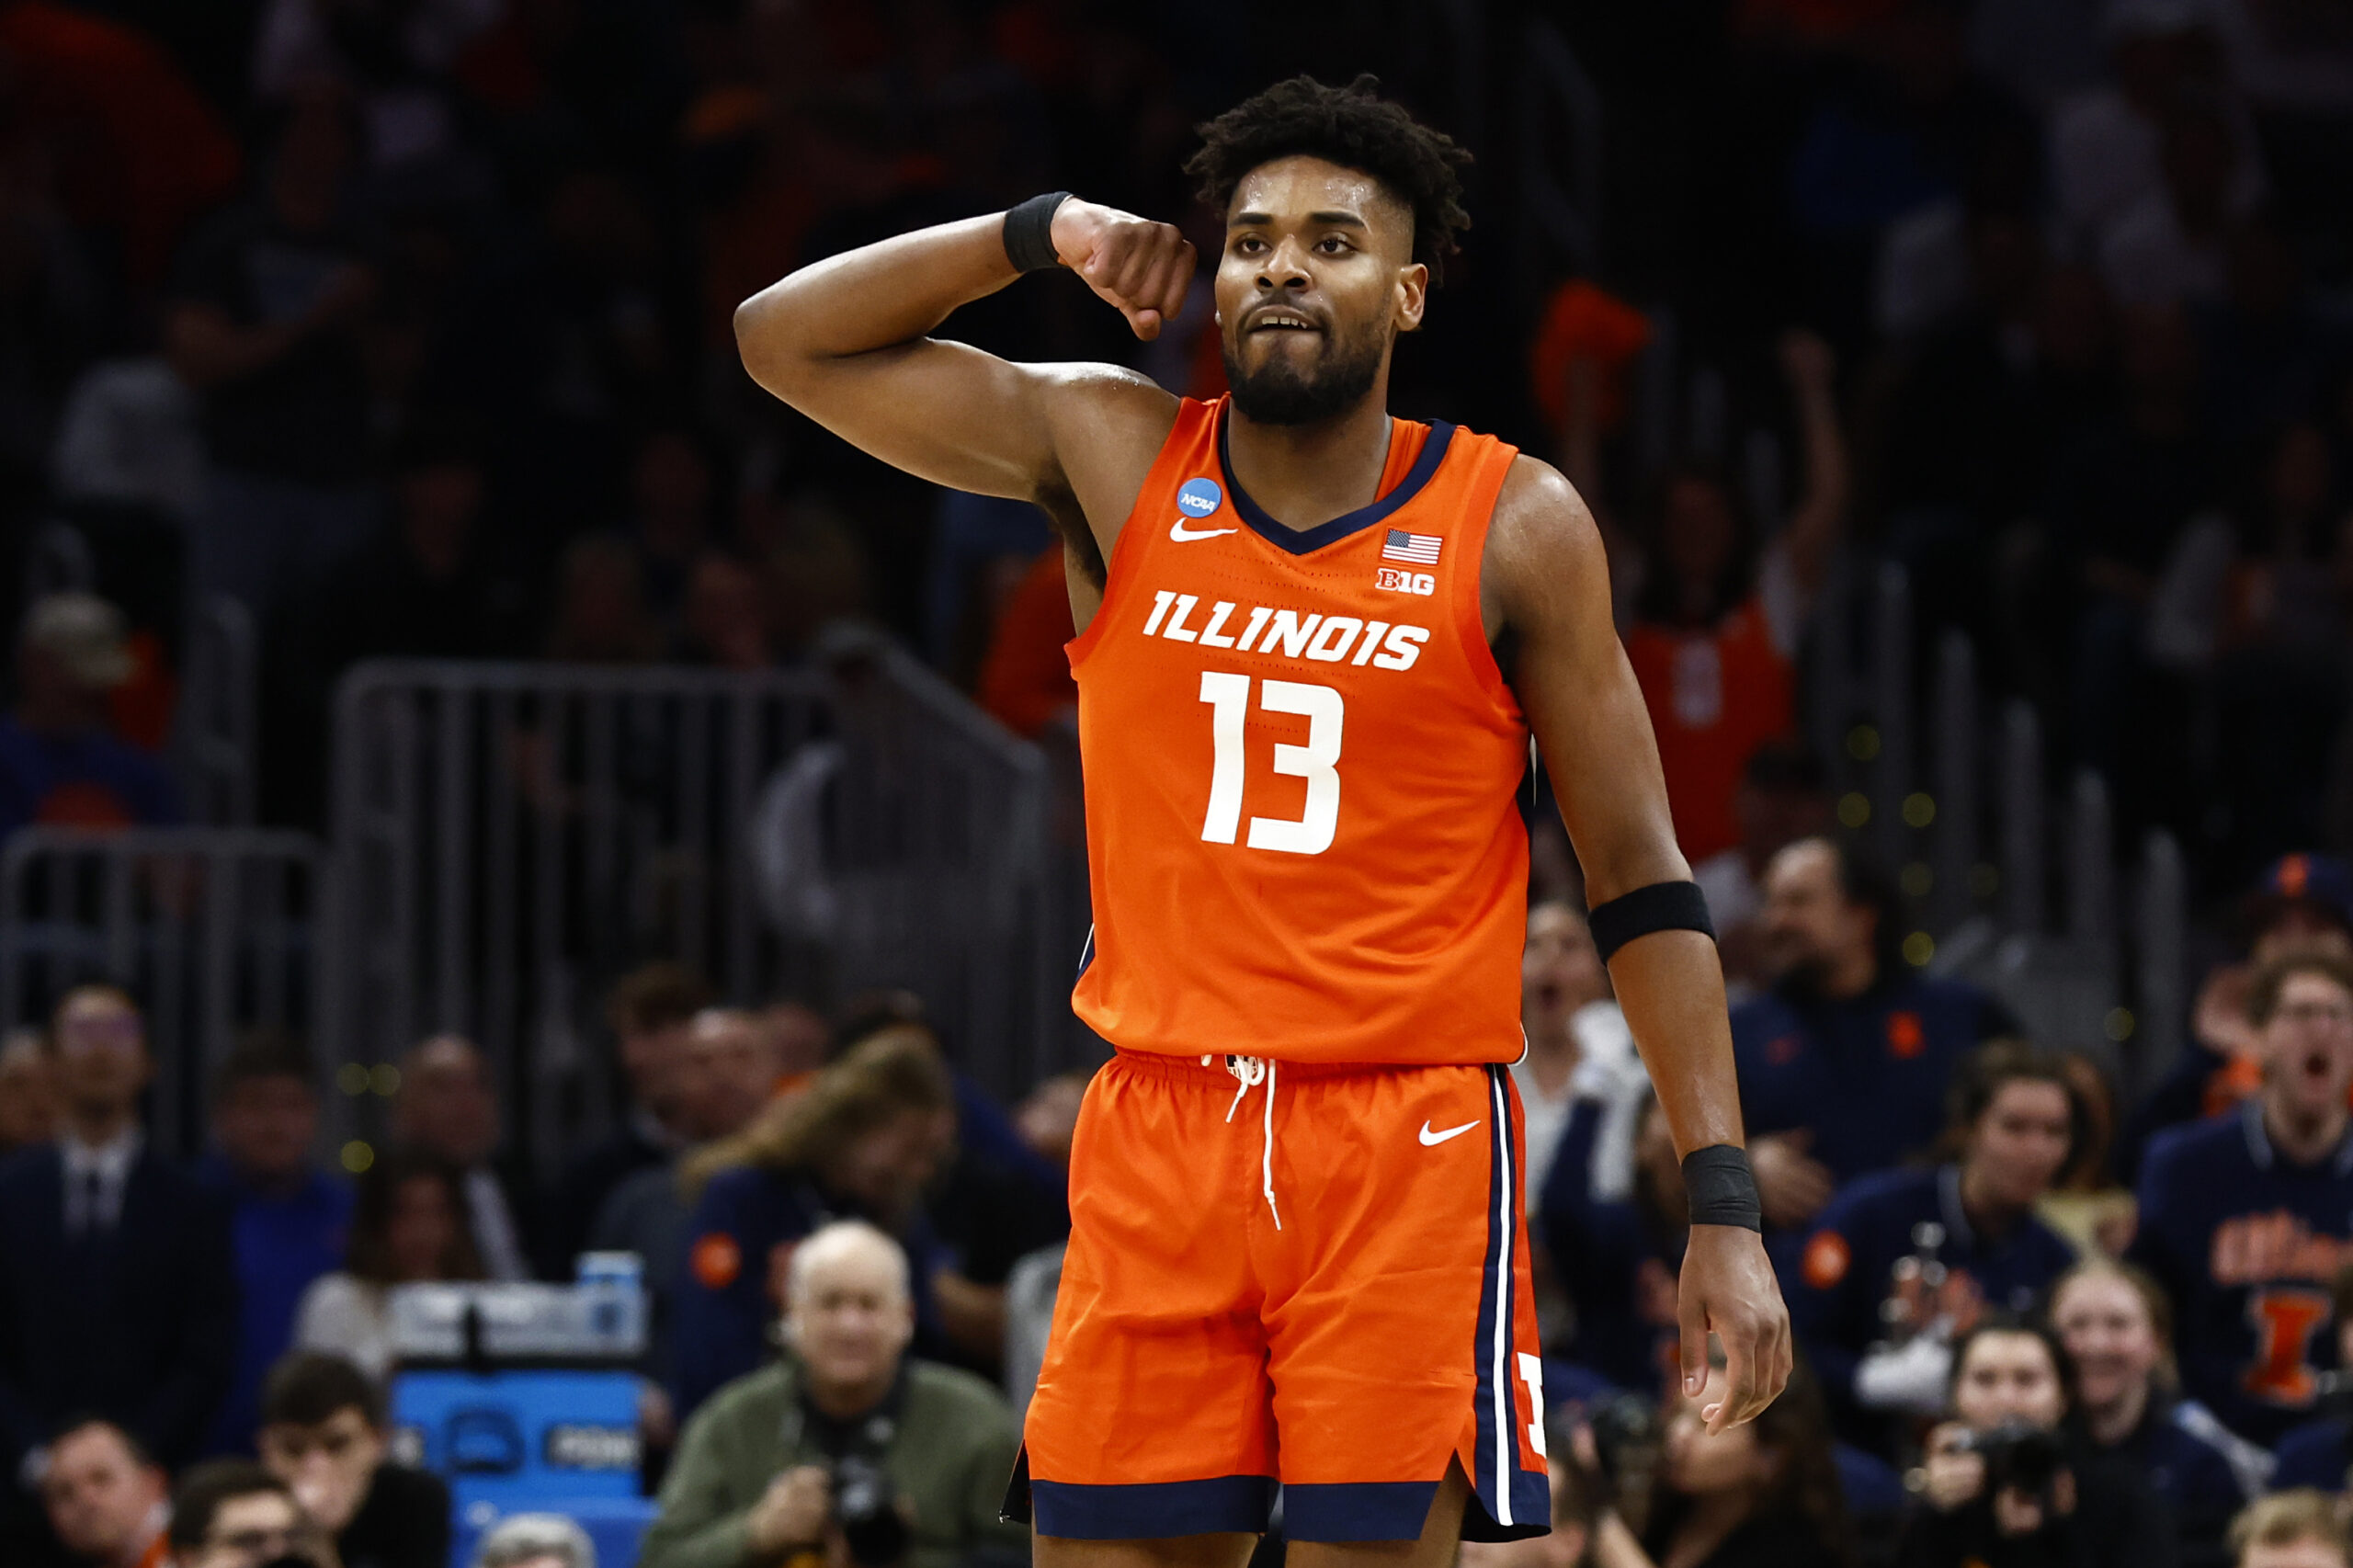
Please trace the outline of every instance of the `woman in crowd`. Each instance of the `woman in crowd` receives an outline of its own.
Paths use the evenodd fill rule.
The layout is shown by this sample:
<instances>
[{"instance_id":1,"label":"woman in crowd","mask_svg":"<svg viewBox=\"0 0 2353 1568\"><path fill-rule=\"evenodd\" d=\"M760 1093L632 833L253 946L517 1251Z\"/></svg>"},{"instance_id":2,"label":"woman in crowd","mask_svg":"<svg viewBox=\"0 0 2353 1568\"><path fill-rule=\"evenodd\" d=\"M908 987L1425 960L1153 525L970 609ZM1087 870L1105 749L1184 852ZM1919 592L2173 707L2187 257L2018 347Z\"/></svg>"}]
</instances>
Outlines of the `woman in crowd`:
<instances>
[{"instance_id":1,"label":"woman in crowd","mask_svg":"<svg viewBox=\"0 0 2353 1568\"><path fill-rule=\"evenodd\" d=\"M1799 1341L1820 1371L1851 1441L1878 1447L1888 1415L1932 1417L1944 1403L1954 1340L1988 1308L2023 1312L2074 1259L2073 1248L2034 1213L2082 1138L2082 1108L2062 1060L2015 1042L1995 1041L1966 1058L1949 1090L1946 1145L1952 1157L1937 1166L1873 1174L1852 1183L1824 1210L1805 1245L1788 1301Z\"/></svg>"},{"instance_id":2,"label":"woman in crowd","mask_svg":"<svg viewBox=\"0 0 2353 1568\"><path fill-rule=\"evenodd\" d=\"M2146 1483L2129 1468L2071 1441L2065 1430L2072 1373L2065 1348L2049 1329L2004 1314L1982 1320L1955 1346L1947 1420L1929 1433L1914 1505L1898 1540L1896 1568L2174 1568L2177 1559L2172 1521Z\"/></svg>"},{"instance_id":3,"label":"woman in crowd","mask_svg":"<svg viewBox=\"0 0 2353 1568\"><path fill-rule=\"evenodd\" d=\"M396 1361L388 1300L389 1288L399 1284L483 1279L484 1271L472 1236L460 1176L443 1161L424 1152L393 1148L379 1156L358 1181L346 1267L317 1278L305 1291L297 1309L293 1348L344 1356L381 1383Z\"/></svg>"},{"instance_id":4,"label":"woman in crowd","mask_svg":"<svg viewBox=\"0 0 2353 1568\"><path fill-rule=\"evenodd\" d=\"M1722 1368L1712 1368L1703 1392L1671 1403L1640 1540L1613 1514L1603 1514L1593 1529L1591 1557L1597 1568L1847 1568L1856 1558L1826 1415L1817 1386L1802 1362L1779 1399L1751 1423L1710 1435L1701 1411L1723 1393Z\"/></svg>"},{"instance_id":5,"label":"woman in crowd","mask_svg":"<svg viewBox=\"0 0 2353 1568\"><path fill-rule=\"evenodd\" d=\"M2055 1285L2051 1297L2051 1319L2075 1367L2074 1428L2085 1448L2131 1465L2172 1506L2185 1568L2201 1568L2229 1560L2223 1538L2235 1513L2265 1489L2273 1463L2264 1450L2229 1432L2209 1410L2175 1393L2170 1305L2154 1279L2135 1267L2096 1256L2075 1266Z\"/></svg>"},{"instance_id":6,"label":"woman in crowd","mask_svg":"<svg viewBox=\"0 0 2353 1568\"><path fill-rule=\"evenodd\" d=\"M831 1219L864 1218L895 1235L909 1253L918 1311L918 1349L934 1353L990 1327L990 1303L955 1272L919 1201L951 1153L956 1119L954 1088L932 1033L918 1024L892 1023L861 1040L799 1094L775 1103L740 1134L690 1158L683 1173L696 1198L686 1275L677 1286L673 1330L676 1410L681 1422L718 1386L761 1365L781 1298L782 1273L795 1242ZM1002 1333L1001 1301L994 1326Z\"/></svg>"}]
</instances>

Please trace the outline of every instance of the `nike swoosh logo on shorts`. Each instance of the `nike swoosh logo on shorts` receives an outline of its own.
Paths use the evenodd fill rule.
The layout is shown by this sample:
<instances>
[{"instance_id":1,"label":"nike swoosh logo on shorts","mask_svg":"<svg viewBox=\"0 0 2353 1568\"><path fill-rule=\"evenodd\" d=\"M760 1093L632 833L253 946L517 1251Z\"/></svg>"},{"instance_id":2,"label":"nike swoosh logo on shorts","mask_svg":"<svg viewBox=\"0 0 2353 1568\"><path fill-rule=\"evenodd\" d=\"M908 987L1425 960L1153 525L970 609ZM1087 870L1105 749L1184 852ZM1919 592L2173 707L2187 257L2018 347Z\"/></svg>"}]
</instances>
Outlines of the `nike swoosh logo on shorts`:
<instances>
[{"instance_id":1,"label":"nike swoosh logo on shorts","mask_svg":"<svg viewBox=\"0 0 2353 1568\"><path fill-rule=\"evenodd\" d=\"M1418 1134L1420 1143L1424 1146L1436 1146L1472 1130L1482 1123L1475 1119L1473 1121L1442 1131L1434 1132L1427 1119L1423 1124Z\"/></svg>"},{"instance_id":2,"label":"nike swoosh logo on shorts","mask_svg":"<svg viewBox=\"0 0 2353 1568\"><path fill-rule=\"evenodd\" d=\"M1173 523L1168 536L1173 541L1183 542L1210 539L1237 532L1236 528L1193 530L1187 528L1180 519Z\"/></svg>"}]
</instances>

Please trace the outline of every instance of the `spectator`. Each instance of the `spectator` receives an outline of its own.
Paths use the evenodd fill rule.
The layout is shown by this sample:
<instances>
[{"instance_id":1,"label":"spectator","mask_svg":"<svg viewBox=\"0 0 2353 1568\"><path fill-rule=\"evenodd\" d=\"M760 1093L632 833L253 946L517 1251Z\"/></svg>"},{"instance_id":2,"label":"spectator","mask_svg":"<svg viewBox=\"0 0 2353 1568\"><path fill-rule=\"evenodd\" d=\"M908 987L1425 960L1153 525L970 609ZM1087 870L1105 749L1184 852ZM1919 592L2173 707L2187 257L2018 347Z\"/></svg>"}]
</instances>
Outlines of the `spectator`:
<instances>
[{"instance_id":1,"label":"spectator","mask_svg":"<svg viewBox=\"0 0 2353 1568\"><path fill-rule=\"evenodd\" d=\"M51 1017L50 1048L63 1109L63 1133L57 1145L19 1154L0 1168L0 1474L22 1474L26 1459L66 1416L88 1413L119 1425L166 1466L193 1459L227 1385L234 1355L237 1301L225 1218L210 1193L148 1146L138 1119L139 1098L153 1073L142 1019L130 996L111 985L89 984L67 992Z\"/></svg>"},{"instance_id":2,"label":"spectator","mask_svg":"<svg viewBox=\"0 0 2353 1568\"><path fill-rule=\"evenodd\" d=\"M13 712L0 716L0 838L31 823L90 828L170 824L181 820L179 790L158 760L117 737L108 727L108 694L131 677L134 668L123 617L111 604L85 593L60 593L40 599L28 610L17 638L18 699Z\"/></svg>"},{"instance_id":3,"label":"spectator","mask_svg":"<svg viewBox=\"0 0 2353 1568\"><path fill-rule=\"evenodd\" d=\"M472 1560L472 1568L597 1568L597 1562L593 1542L580 1525L560 1515L540 1513L507 1516L483 1535Z\"/></svg>"},{"instance_id":4,"label":"spectator","mask_svg":"<svg viewBox=\"0 0 2353 1568\"><path fill-rule=\"evenodd\" d=\"M1034 740L1056 724L1075 724L1077 694L1064 646L1074 635L1063 549L1058 540L1039 554L1006 598L991 631L988 646L980 665L974 697L983 709L1016 733Z\"/></svg>"},{"instance_id":5,"label":"spectator","mask_svg":"<svg viewBox=\"0 0 2353 1568\"><path fill-rule=\"evenodd\" d=\"M665 625L677 629L682 623L690 574L708 547L714 484L710 456L691 431L675 426L650 430L639 443L631 470L631 538L636 551L649 607Z\"/></svg>"},{"instance_id":6,"label":"spectator","mask_svg":"<svg viewBox=\"0 0 2353 1568\"><path fill-rule=\"evenodd\" d=\"M76 1562L96 1568L162 1568L166 1551L165 1531L170 1514L165 1473L123 1428L101 1419L74 1422L52 1439L40 1489L55 1538Z\"/></svg>"},{"instance_id":7,"label":"spectator","mask_svg":"<svg viewBox=\"0 0 2353 1568\"><path fill-rule=\"evenodd\" d=\"M758 671L771 668L778 663L771 642L758 575L735 556L709 551L696 560L685 591L683 653L693 662L728 670Z\"/></svg>"},{"instance_id":8,"label":"spectator","mask_svg":"<svg viewBox=\"0 0 2353 1568\"><path fill-rule=\"evenodd\" d=\"M469 1223L462 1178L444 1162L428 1152L396 1148L377 1156L359 1180L345 1267L313 1282L296 1311L293 1344L300 1349L345 1356L380 1383L388 1376L395 1361L386 1293L394 1285L416 1282L481 1279L484 1273Z\"/></svg>"},{"instance_id":9,"label":"spectator","mask_svg":"<svg viewBox=\"0 0 2353 1568\"><path fill-rule=\"evenodd\" d=\"M408 1052L400 1064L399 1089L392 1108L391 1126L394 1139L436 1155L461 1174L466 1221L488 1278L502 1280L528 1278L527 1229L515 1195L528 1189L517 1171L494 1161L501 1138L499 1105L487 1062L473 1042L453 1034L430 1038Z\"/></svg>"},{"instance_id":10,"label":"spectator","mask_svg":"<svg viewBox=\"0 0 2353 1568\"><path fill-rule=\"evenodd\" d=\"M2143 1150L2155 1133L2236 1105L2259 1089L2262 1077L2258 1031L2247 1017L2247 1000L2256 975L2266 963L2294 954L2325 951L2353 960L2353 869L2336 857L2295 853L2275 860L2239 905L2234 919L2247 949L2245 960L2214 965L2200 983L2191 1017L2192 1047L2145 1099L2130 1122L2118 1164L2128 1179L2136 1176Z\"/></svg>"},{"instance_id":11,"label":"spectator","mask_svg":"<svg viewBox=\"0 0 2353 1568\"><path fill-rule=\"evenodd\" d=\"M2315 1490L2289 1490L2264 1498L2250 1506L2233 1524L2229 1536L2236 1568L2347 1568L2353 1563L2353 1540L2349 1540L2337 1500Z\"/></svg>"},{"instance_id":12,"label":"spectator","mask_svg":"<svg viewBox=\"0 0 2353 1568\"><path fill-rule=\"evenodd\" d=\"M1622 1013L1611 996L1608 978L1581 910L1565 901L1548 901L1530 907L1522 963L1522 1021L1527 1048L1511 1070L1523 1107L1526 1196L1531 1207L1538 1201L1575 1105L1590 1099L1602 1123L1593 1142L1596 1191L1604 1198L1622 1199L1631 1187L1633 1121L1648 1083Z\"/></svg>"},{"instance_id":13,"label":"spectator","mask_svg":"<svg viewBox=\"0 0 2353 1568\"><path fill-rule=\"evenodd\" d=\"M831 1222L812 1232L791 1256L786 1294L785 1359L729 1383L692 1419L661 1494L661 1515L644 1540L641 1568L726 1568L806 1552L841 1551L836 1486L845 1460L880 1467L896 1492L905 1518L905 1568L949 1568L995 1557L1017 1563L1028 1551L1027 1530L999 1521L998 1508L1018 1445L1016 1424L1001 1395L970 1374L905 1358L915 1323L905 1253L892 1237L860 1221Z\"/></svg>"},{"instance_id":14,"label":"spectator","mask_svg":"<svg viewBox=\"0 0 2353 1568\"><path fill-rule=\"evenodd\" d=\"M1787 734L1793 721L1793 665L1810 608L1845 522L1848 486L1847 450L1835 401L1835 367L1828 346L1809 334L1792 332L1780 345L1783 368L1797 405L1805 454L1805 488L1782 531L1768 545L1742 509L1739 491L1722 473L1690 465L1671 472L1661 486L1626 647L1657 735L1677 841L1689 860L1698 865L1740 845L1734 801L1745 767L1760 747ZM1600 492L1588 476L1574 475L1590 502Z\"/></svg>"},{"instance_id":15,"label":"spectator","mask_svg":"<svg viewBox=\"0 0 2353 1568\"><path fill-rule=\"evenodd\" d=\"M2071 1402L2080 1437L2090 1449L2130 1464L2171 1506L2186 1568L2200 1568L2227 1561L2223 1540L2233 1516L2265 1489L2274 1471L2270 1455L2230 1433L2205 1406L2177 1396L2172 1355L2170 1304L2154 1279L2139 1267L2096 1257L2074 1267L2051 1291L2051 1320L2073 1362L2075 1382Z\"/></svg>"},{"instance_id":16,"label":"spectator","mask_svg":"<svg viewBox=\"0 0 2353 1568\"><path fill-rule=\"evenodd\" d=\"M2048 1330L2003 1316L1986 1317L1955 1346L1948 1420L1928 1434L1923 1483L1897 1544L1897 1568L1939 1568L1973 1562L1995 1568L2060 1562L2089 1568L2171 1568L2177 1558L2168 1521L2156 1496L2128 1468L2068 1449L2063 1435L2070 1381L2064 1350Z\"/></svg>"},{"instance_id":17,"label":"spectator","mask_svg":"<svg viewBox=\"0 0 2353 1568\"><path fill-rule=\"evenodd\" d=\"M1799 1370L1774 1403L1754 1422L1711 1435L1700 1414L1711 1392L1720 1397L1724 1387L1722 1369L1713 1367L1701 1394L1680 1396L1670 1404L1660 1466L1653 1482L1641 1558L1610 1548L1612 1533L1605 1524L1595 1557L1602 1568L1646 1568L1653 1562L1681 1568L1722 1568L1768 1563L1794 1568L1843 1568L1856 1560L1825 1411L1817 1388L1804 1370Z\"/></svg>"},{"instance_id":18,"label":"spectator","mask_svg":"<svg viewBox=\"0 0 2353 1568\"><path fill-rule=\"evenodd\" d=\"M1745 1001L1768 982L1759 920L1763 903L1762 881L1774 857L1792 843L1824 835L1832 824L1832 809L1821 764L1807 747L1790 740L1764 744L1747 760L1733 803L1740 832L1739 844L1694 865L1693 875L1708 903L1734 1001Z\"/></svg>"},{"instance_id":19,"label":"spectator","mask_svg":"<svg viewBox=\"0 0 2353 1568\"><path fill-rule=\"evenodd\" d=\"M780 1076L781 1040L758 1016L741 1009L707 1009L696 1015L687 1028L676 1086L676 1124L704 1148L740 1133L769 1101ZM676 1155L663 1164L637 1171L617 1185L599 1208L586 1239L590 1249L632 1252L642 1258L651 1309L646 1373L666 1387L676 1373L670 1341L676 1292L687 1268L693 1214L680 1186ZM657 1434L672 1429L667 1420L653 1423Z\"/></svg>"},{"instance_id":20,"label":"spectator","mask_svg":"<svg viewBox=\"0 0 2353 1568\"><path fill-rule=\"evenodd\" d=\"M546 656L558 662L611 665L648 664L658 660L663 653L661 631L647 608L638 559L626 540L608 535L591 535L576 540L563 552L556 601Z\"/></svg>"},{"instance_id":21,"label":"spectator","mask_svg":"<svg viewBox=\"0 0 2353 1568\"><path fill-rule=\"evenodd\" d=\"M2261 1092L2238 1110L2163 1134L2149 1148L2139 1184L2140 1225L2131 1255L2155 1277L2177 1304L2183 1387L2241 1435L2266 1445L2276 1440L2313 1404L2319 1369L2335 1364L2335 1347L2320 1334L2329 1316L2328 1290L2353 1238L2353 1138L2347 1137L2347 1095L2353 1091L2353 964L2333 955L2310 954L2276 960L2256 976L2248 1012L2259 1030L2264 1076Z\"/></svg>"},{"instance_id":22,"label":"spectator","mask_svg":"<svg viewBox=\"0 0 2353 1568\"><path fill-rule=\"evenodd\" d=\"M1951 1346L1989 1308L2020 1313L2073 1262L2073 1248L2035 1217L2034 1208L2063 1167L2084 1125L2082 1111L2059 1060L2014 1043L1995 1041L1963 1060L1953 1085L1947 1140L1953 1157L1936 1166L1867 1176L1842 1190L1820 1214L1788 1293L1794 1329L1859 1443L1884 1437L1872 1416L1892 1413L1931 1417L1941 1408L1949 1381Z\"/></svg>"},{"instance_id":23,"label":"spectator","mask_svg":"<svg viewBox=\"0 0 2353 1568\"><path fill-rule=\"evenodd\" d=\"M1986 1039L2018 1032L1997 1002L1967 983L1917 976L1900 956L1899 899L1879 872L1837 841L1816 837L1791 844L1768 868L1762 926L1773 992L1733 1009L1732 1023L1750 1148L1768 1226L1786 1231L1807 1224L1839 1186L1895 1165L1933 1141L1944 1125L1944 1094L1961 1056Z\"/></svg>"},{"instance_id":24,"label":"spectator","mask_svg":"<svg viewBox=\"0 0 2353 1568\"><path fill-rule=\"evenodd\" d=\"M2290 1429L2276 1444L2277 1467L2270 1480L2279 1489L2312 1488L2336 1494L2353 1490L2353 1415L2339 1406ZM2333 1324L2339 1367L2353 1366L2353 1261L2348 1261L2337 1273L2331 1289Z\"/></svg>"},{"instance_id":25,"label":"spectator","mask_svg":"<svg viewBox=\"0 0 2353 1568\"><path fill-rule=\"evenodd\" d=\"M168 1538L176 1568L338 1568L326 1532L304 1516L289 1488L265 1468L249 1460L224 1459L199 1465L182 1479L174 1495Z\"/></svg>"},{"instance_id":26,"label":"spectator","mask_svg":"<svg viewBox=\"0 0 2353 1568\"><path fill-rule=\"evenodd\" d=\"M329 93L298 97L287 116L256 197L219 215L192 240L180 264L164 325L164 348L181 379L199 393L212 470L204 511L190 537L189 578L197 595L226 594L243 602L263 626L322 581L330 566L358 546L378 511L364 481L368 452L368 395L360 335L376 293L377 278L346 204L354 131L343 104Z\"/></svg>"},{"instance_id":27,"label":"spectator","mask_svg":"<svg viewBox=\"0 0 2353 1568\"><path fill-rule=\"evenodd\" d=\"M272 1367L262 1394L258 1449L265 1467L286 1484L307 1517L333 1537L340 1568L444 1568L449 1557L450 1501L448 1488L435 1475L388 1460L383 1395L352 1361L333 1355L297 1351Z\"/></svg>"},{"instance_id":28,"label":"spectator","mask_svg":"<svg viewBox=\"0 0 2353 1568\"><path fill-rule=\"evenodd\" d=\"M686 1105L688 1038L691 1022L710 1002L707 984L683 965L665 961L643 965L621 978L608 998L605 1013L627 1089L627 1108L620 1127L572 1160L547 1203L547 1243L539 1268L546 1278L568 1278L604 1204L616 1188L640 1171L666 1167L689 1141L700 1135Z\"/></svg>"},{"instance_id":29,"label":"spectator","mask_svg":"<svg viewBox=\"0 0 2353 1568\"><path fill-rule=\"evenodd\" d=\"M1574 1324L1563 1351L1572 1361L1620 1388L1645 1389L1662 1385L1674 1360L1678 1319L1677 1281L1688 1235L1686 1195L1678 1158L1655 1098L1645 1095L1636 1110L1631 1188L1623 1198L1603 1198L1594 1187L1592 1149L1600 1119L1578 1112L1572 1119L1536 1211L1550 1267L1574 1306Z\"/></svg>"},{"instance_id":30,"label":"spectator","mask_svg":"<svg viewBox=\"0 0 2353 1568\"><path fill-rule=\"evenodd\" d=\"M321 1128L316 1070L307 1051L285 1035L264 1030L249 1037L226 1058L215 1076L213 1107L214 1151L198 1175L228 1206L240 1297L238 1353L230 1390L216 1418L210 1448L216 1452L246 1451L256 1425L256 1399L263 1377L291 1343L297 1307L313 1281L339 1267L354 1207L350 1184L321 1168L312 1154Z\"/></svg>"},{"instance_id":31,"label":"spectator","mask_svg":"<svg viewBox=\"0 0 2353 1568\"><path fill-rule=\"evenodd\" d=\"M55 1137L58 1113L51 1065L40 1029L27 1028L9 1031L0 1048L0 1158L50 1142Z\"/></svg>"},{"instance_id":32,"label":"spectator","mask_svg":"<svg viewBox=\"0 0 2353 1568\"><path fill-rule=\"evenodd\" d=\"M784 1269L797 1242L828 1220L847 1216L869 1219L897 1235L913 1259L917 1323L936 1344L945 1342L934 1292L947 1264L917 1199L942 1165L954 1123L953 1089L928 1029L896 1024L863 1039L800 1095L773 1104L744 1131L688 1161L684 1176L700 1194L689 1221L688 1267L679 1286L673 1341L676 1362L675 1404L682 1419L722 1384L756 1369L763 1358L767 1326L781 1301Z\"/></svg>"}]
</instances>

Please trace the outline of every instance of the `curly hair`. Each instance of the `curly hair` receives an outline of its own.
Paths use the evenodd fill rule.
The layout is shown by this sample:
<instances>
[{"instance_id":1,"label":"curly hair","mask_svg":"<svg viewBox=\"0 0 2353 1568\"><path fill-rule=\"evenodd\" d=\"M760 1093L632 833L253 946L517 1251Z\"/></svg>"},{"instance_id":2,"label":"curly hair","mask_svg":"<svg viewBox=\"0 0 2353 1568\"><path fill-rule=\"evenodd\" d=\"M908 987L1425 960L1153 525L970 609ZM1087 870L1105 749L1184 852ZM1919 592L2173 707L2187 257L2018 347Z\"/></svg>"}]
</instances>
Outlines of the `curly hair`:
<instances>
[{"instance_id":1,"label":"curly hair","mask_svg":"<svg viewBox=\"0 0 2353 1568\"><path fill-rule=\"evenodd\" d=\"M1379 79L1366 73L1345 87L1329 86L1304 74L1279 83L1197 128L1205 143L1184 165L1204 203L1223 213L1242 179L1258 166L1289 156L1307 154L1367 174L1412 209L1415 223L1413 258L1438 278L1443 256L1458 251L1457 235L1472 223L1462 202L1462 178L1472 155L1445 134L1415 120L1403 107L1378 96Z\"/></svg>"}]
</instances>

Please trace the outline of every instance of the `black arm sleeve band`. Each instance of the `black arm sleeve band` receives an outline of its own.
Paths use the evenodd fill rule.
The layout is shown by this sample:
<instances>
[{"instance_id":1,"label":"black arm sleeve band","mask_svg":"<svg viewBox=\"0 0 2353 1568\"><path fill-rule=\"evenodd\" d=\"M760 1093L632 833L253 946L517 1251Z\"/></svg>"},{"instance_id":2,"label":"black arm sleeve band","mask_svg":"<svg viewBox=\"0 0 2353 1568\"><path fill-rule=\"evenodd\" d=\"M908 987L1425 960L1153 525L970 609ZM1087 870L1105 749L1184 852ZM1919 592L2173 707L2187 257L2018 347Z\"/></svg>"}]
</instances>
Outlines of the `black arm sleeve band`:
<instances>
[{"instance_id":1,"label":"black arm sleeve band","mask_svg":"<svg viewBox=\"0 0 2353 1568\"><path fill-rule=\"evenodd\" d=\"M1588 911L1589 928L1605 966L1623 945L1640 937L1661 930L1686 929L1700 932L1713 939L1715 935L1702 892L1691 881L1664 881L1643 886Z\"/></svg>"},{"instance_id":2,"label":"black arm sleeve band","mask_svg":"<svg viewBox=\"0 0 2353 1568\"><path fill-rule=\"evenodd\" d=\"M1051 236L1051 222L1057 209L1072 193L1060 191L1033 197L1007 210L1003 222L1003 243L1009 260L1023 275L1059 265Z\"/></svg>"},{"instance_id":3,"label":"black arm sleeve band","mask_svg":"<svg viewBox=\"0 0 2353 1568\"><path fill-rule=\"evenodd\" d=\"M1735 1226L1762 1233L1761 1201L1745 1150L1722 1143L1696 1150L1680 1162L1687 1189L1689 1223Z\"/></svg>"}]
</instances>

